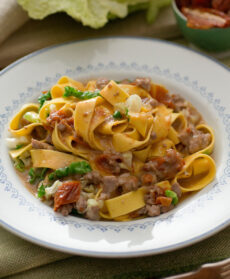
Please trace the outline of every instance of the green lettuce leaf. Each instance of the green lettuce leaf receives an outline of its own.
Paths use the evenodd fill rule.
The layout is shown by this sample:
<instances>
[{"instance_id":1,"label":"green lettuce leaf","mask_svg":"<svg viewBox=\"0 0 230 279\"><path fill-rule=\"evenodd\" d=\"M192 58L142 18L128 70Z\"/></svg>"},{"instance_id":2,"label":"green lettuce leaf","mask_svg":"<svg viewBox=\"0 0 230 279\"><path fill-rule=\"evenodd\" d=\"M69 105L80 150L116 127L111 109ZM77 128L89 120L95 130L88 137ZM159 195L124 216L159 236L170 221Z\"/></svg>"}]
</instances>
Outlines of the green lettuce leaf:
<instances>
[{"instance_id":1,"label":"green lettuce leaf","mask_svg":"<svg viewBox=\"0 0 230 279\"><path fill-rule=\"evenodd\" d=\"M38 19L42 19L51 14L59 12L66 12L70 16L76 20L81 21L83 25L89 26L94 28L98 28L102 27L107 23L110 18L123 18L127 16L130 11L134 11L144 9L150 9L148 17L152 19L156 17L151 16L151 10L153 10L153 2L156 2L156 6L163 0L64 0L18 0L18 2L28 13L31 18ZM167 0L165 1L169 2L172 0Z\"/></svg>"}]
</instances>

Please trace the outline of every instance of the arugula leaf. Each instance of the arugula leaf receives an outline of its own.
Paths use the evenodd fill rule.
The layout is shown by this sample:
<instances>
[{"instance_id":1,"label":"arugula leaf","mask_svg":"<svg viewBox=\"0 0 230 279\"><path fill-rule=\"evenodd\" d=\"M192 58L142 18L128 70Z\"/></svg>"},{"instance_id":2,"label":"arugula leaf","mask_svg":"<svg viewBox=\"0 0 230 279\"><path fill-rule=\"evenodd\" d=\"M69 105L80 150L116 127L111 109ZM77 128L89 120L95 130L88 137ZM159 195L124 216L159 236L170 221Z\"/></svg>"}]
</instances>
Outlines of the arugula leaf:
<instances>
[{"instance_id":1,"label":"arugula leaf","mask_svg":"<svg viewBox=\"0 0 230 279\"><path fill-rule=\"evenodd\" d=\"M92 169L88 162L84 161L79 161L81 162L74 162L72 163L68 166L64 168L60 168L55 170L55 171L50 174L49 175L49 180L53 180L57 178L60 178L65 177L69 175L78 174L85 174L91 171L92 171Z\"/></svg>"},{"instance_id":2,"label":"arugula leaf","mask_svg":"<svg viewBox=\"0 0 230 279\"><path fill-rule=\"evenodd\" d=\"M116 110L113 115L113 118L117 119L121 119L122 117L122 115L119 110Z\"/></svg>"},{"instance_id":3,"label":"arugula leaf","mask_svg":"<svg viewBox=\"0 0 230 279\"><path fill-rule=\"evenodd\" d=\"M28 173L30 177L29 183L32 184L35 182L36 178L35 169L34 168L30 168L29 172Z\"/></svg>"},{"instance_id":4,"label":"arugula leaf","mask_svg":"<svg viewBox=\"0 0 230 279\"><path fill-rule=\"evenodd\" d=\"M75 208L73 208L70 214L77 217L82 217L83 214L79 213Z\"/></svg>"},{"instance_id":5,"label":"arugula leaf","mask_svg":"<svg viewBox=\"0 0 230 279\"><path fill-rule=\"evenodd\" d=\"M48 169L49 168L43 168L42 170L39 178L42 180L45 178L45 175Z\"/></svg>"},{"instance_id":6,"label":"arugula leaf","mask_svg":"<svg viewBox=\"0 0 230 279\"><path fill-rule=\"evenodd\" d=\"M85 174L91 171L92 171L92 169L88 162L84 161L79 161L81 162L74 162L70 164L69 169L69 173L72 174Z\"/></svg>"},{"instance_id":7,"label":"arugula leaf","mask_svg":"<svg viewBox=\"0 0 230 279\"><path fill-rule=\"evenodd\" d=\"M130 119L129 114L128 115L129 111L128 108L125 108L125 115L127 118L129 123Z\"/></svg>"},{"instance_id":8,"label":"arugula leaf","mask_svg":"<svg viewBox=\"0 0 230 279\"><path fill-rule=\"evenodd\" d=\"M51 92L49 91L45 94L44 94L38 98L38 101L40 105L39 109L39 111L45 102L46 101L51 99Z\"/></svg>"},{"instance_id":9,"label":"arugula leaf","mask_svg":"<svg viewBox=\"0 0 230 279\"><path fill-rule=\"evenodd\" d=\"M45 168L34 170L36 169L32 168L29 171L30 181L29 179L30 184L36 183L35 182L37 178L40 181L44 179L45 177L46 171L49 169Z\"/></svg>"},{"instance_id":10,"label":"arugula leaf","mask_svg":"<svg viewBox=\"0 0 230 279\"><path fill-rule=\"evenodd\" d=\"M97 97L98 96L100 96L100 91L91 92L89 91L81 91L69 86L66 86L65 89L65 93L64 91L63 97L70 97L72 96L82 100L85 100Z\"/></svg>"},{"instance_id":11,"label":"arugula leaf","mask_svg":"<svg viewBox=\"0 0 230 279\"><path fill-rule=\"evenodd\" d=\"M23 147L25 145L23 144L19 144L15 146L17 147L15 149L17 150Z\"/></svg>"},{"instance_id":12,"label":"arugula leaf","mask_svg":"<svg viewBox=\"0 0 230 279\"><path fill-rule=\"evenodd\" d=\"M23 172L25 171L25 166L22 160L18 158L15 160L14 166L18 171Z\"/></svg>"},{"instance_id":13,"label":"arugula leaf","mask_svg":"<svg viewBox=\"0 0 230 279\"><path fill-rule=\"evenodd\" d=\"M43 184L38 188L37 193L38 198L42 198L45 194L45 187Z\"/></svg>"}]
</instances>

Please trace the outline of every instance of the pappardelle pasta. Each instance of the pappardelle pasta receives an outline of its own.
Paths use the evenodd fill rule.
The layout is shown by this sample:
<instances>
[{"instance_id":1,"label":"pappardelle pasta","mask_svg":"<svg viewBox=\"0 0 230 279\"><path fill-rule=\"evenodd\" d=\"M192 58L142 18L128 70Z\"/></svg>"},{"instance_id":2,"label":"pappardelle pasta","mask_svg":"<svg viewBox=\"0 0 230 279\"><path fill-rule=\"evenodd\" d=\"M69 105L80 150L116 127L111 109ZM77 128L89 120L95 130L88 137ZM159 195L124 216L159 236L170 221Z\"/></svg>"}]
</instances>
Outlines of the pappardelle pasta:
<instances>
[{"instance_id":1,"label":"pappardelle pasta","mask_svg":"<svg viewBox=\"0 0 230 279\"><path fill-rule=\"evenodd\" d=\"M92 80L85 84L64 76L48 91L44 92L38 99L38 103L31 103L24 105L11 121L9 127L12 137L6 139L10 149L9 153L17 171L23 179L25 183L29 184L38 198L52 206L56 212L66 215L70 214L87 218L93 220L105 220L126 221L149 216L157 216L174 208L183 196L190 192L194 192L202 189L214 179L216 170L215 163L211 156L214 146L214 134L212 128L205 124L200 114L192 105L179 95L170 94L164 86L153 83L149 78L137 78L132 81L126 79L121 81L108 80L104 78Z\"/></svg>"}]
</instances>

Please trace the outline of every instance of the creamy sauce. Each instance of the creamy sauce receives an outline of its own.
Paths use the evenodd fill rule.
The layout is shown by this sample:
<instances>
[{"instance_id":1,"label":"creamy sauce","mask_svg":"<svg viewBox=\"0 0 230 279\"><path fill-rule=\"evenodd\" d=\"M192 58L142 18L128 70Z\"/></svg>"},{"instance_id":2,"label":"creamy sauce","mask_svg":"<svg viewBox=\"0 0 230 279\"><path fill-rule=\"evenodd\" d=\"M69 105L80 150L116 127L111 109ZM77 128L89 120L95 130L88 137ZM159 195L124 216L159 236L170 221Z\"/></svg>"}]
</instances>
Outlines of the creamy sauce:
<instances>
[{"instance_id":1,"label":"creamy sauce","mask_svg":"<svg viewBox=\"0 0 230 279\"><path fill-rule=\"evenodd\" d=\"M35 184L30 184L28 180L28 174L29 170L27 170L24 172L23 173L18 171L17 169L16 172L22 182L29 191L34 195L36 195L37 191L37 185Z\"/></svg>"}]
</instances>

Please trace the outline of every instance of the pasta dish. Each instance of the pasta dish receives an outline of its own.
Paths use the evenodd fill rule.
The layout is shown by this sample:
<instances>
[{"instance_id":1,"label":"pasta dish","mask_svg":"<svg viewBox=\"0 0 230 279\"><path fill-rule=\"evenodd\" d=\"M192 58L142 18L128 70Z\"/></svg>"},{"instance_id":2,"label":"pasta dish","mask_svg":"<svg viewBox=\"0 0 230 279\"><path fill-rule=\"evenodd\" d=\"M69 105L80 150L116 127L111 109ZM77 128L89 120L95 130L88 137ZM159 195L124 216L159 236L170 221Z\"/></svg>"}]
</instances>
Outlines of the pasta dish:
<instances>
[{"instance_id":1,"label":"pasta dish","mask_svg":"<svg viewBox=\"0 0 230 279\"><path fill-rule=\"evenodd\" d=\"M172 209L189 193L203 189L214 179L216 170L215 163L211 156L214 146L214 134L212 128L207 125L198 111L187 101L182 97L176 94L170 94L166 88L153 82L148 78L137 78L133 81L126 79L119 81L110 80L103 78L88 81L85 85L64 75L49 91L42 92L37 102L24 105L11 121L9 125L9 130L12 136L6 139L15 169L26 185L40 200L53 207L55 212L59 212L65 215L82 216L91 220L105 220L126 221L149 216L157 216Z\"/></svg>"}]
</instances>

